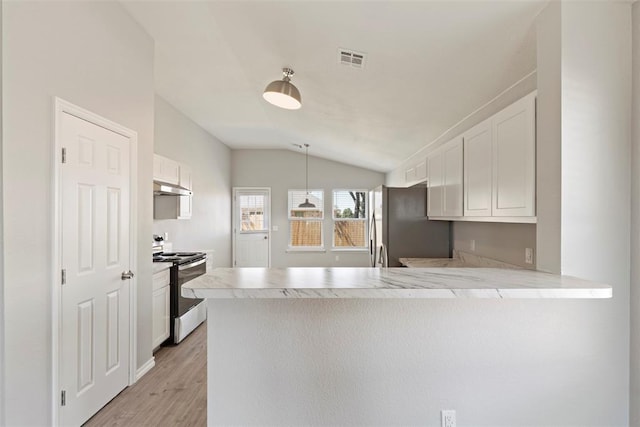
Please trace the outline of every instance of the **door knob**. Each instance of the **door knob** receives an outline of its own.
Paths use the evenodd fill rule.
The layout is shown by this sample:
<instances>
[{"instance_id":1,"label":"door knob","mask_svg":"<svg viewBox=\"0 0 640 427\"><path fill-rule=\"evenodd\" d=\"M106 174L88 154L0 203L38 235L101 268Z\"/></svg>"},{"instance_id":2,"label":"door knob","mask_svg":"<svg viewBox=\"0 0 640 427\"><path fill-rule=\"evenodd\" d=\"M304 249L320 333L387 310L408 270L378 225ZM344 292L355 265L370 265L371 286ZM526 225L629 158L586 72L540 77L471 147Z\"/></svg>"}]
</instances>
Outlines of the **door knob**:
<instances>
[{"instance_id":1,"label":"door knob","mask_svg":"<svg viewBox=\"0 0 640 427\"><path fill-rule=\"evenodd\" d=\"M266 236L264 236L265 241L267 239L269 238Z\"/></svg>"},{"instance_id":2,"label":"door knob","mask_svg":"<svg viewBox=\"0 0 640 427\"><path fill-rule=\"evenodd\" d=\"M134 273L130 270L127 271L122 273L121 278L121 280L126 280L130 279L134 277Z\"/></svg>"}]
</instances>

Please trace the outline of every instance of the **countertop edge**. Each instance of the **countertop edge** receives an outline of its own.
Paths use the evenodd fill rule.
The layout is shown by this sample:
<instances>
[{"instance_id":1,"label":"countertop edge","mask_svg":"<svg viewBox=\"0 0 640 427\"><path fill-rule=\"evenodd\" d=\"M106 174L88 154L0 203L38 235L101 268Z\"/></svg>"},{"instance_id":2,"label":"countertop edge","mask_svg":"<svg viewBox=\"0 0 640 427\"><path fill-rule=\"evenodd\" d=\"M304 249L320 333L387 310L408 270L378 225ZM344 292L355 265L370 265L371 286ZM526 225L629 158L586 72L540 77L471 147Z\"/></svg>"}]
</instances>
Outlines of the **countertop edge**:
<instances>
[{"instance_id":1,"label":"countertop edge","mask_svg":"<svg viewBox=\"0 0 640 427\"><path fill-rule=\"evenodd\" d=\"M296 289L284 288L246 289L192 289L183 287L182 296L189 298L220 299L357 299L451 299L456 298L469 299L612 299L612 288L590 289L527 289L505 288L483 289L385 289Z\"/></svg>"}]
</instances>

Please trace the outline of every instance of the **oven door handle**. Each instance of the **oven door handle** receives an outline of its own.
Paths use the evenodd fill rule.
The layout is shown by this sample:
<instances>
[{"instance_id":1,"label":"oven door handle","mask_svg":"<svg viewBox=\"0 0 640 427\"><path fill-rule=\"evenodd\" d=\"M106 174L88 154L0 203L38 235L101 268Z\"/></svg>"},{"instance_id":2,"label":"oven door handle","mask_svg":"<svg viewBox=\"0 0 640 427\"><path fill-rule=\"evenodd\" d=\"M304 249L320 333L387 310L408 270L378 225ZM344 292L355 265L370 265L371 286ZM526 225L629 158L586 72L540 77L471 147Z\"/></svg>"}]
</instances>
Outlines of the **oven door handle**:
<instances>
[{"instance_id":1,"label":"oven door handle","mask_svg":"<svg viewBox=\"0 0 640 427\"><path fill-rule=\"evenodd\" d=\"M206 258L203 259L192 263L188 263L181 265L178 266L178 270L181 271L187 269L206 263Z\"/></svg>"}]
</instances>

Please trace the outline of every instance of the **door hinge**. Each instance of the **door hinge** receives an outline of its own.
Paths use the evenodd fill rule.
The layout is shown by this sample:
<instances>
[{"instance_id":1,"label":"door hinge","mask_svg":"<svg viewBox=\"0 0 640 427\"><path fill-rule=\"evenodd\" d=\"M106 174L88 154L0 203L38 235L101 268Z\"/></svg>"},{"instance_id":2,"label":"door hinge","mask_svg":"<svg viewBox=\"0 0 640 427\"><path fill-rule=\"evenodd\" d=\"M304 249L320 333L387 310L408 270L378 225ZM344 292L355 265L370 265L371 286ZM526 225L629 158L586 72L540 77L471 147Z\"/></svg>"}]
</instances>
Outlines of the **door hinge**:
<instances>
[{"instance_id":1,"label":"door hinge","mask_svg":"<svg viewBox=\"0 0 640 427\"><path fill-rule=\"evenodd\" d=\"M238 265L237 264L237 261L234 261L234 266Z\"/></svg>"},{"instance_id":2,"label":"door hinge","mask_svg":"<svg viewBox=\"0 0 640 427\"><path fill-rule=\"evenodd\" d=\"M67 158L66 153L66 148L63 147L62 150L61 160L62 163L66 163Z\"/></svg>"},{"instance_id":3,"label":"door hinge","mask_svg":"<svg viewBox=\"0 0 640 427\"><path fill-rule=\"evenodd\" d=\"M66 392L67 391L63 390L61 392L61 406L66 406Z\"/></svg>"},{"instance_id":4,"label":"door hinge","mask_svg":"<svg viewBox=\"0 0 640 427\"><path fill-rule=\"evenodd\" d=\"M61 272L61 283L62 285L66 284L66 269L62 269Z\"/></svg>"}]
</instances>

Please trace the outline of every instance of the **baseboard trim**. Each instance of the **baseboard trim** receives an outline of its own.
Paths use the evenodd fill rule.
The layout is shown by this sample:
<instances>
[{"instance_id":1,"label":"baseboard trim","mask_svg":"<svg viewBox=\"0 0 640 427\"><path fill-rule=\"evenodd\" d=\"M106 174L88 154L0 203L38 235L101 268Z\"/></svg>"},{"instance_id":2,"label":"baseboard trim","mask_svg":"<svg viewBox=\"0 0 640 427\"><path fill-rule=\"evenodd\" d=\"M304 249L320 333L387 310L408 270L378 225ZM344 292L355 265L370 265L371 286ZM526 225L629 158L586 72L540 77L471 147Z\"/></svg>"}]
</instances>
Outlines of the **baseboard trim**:
<instances>
[{"instance_id":1,"label":"baseboard trim","mask_svg":"<svg viewBox=\"0 0 640 427\"><path fill-rule=\"evenodd\" d=\"M152 356L148 361L143 364L139 369L137 369L135 378L137 383L138 379L139 380L155 366L155 358Z\"/></svg>"}]
</instances>

